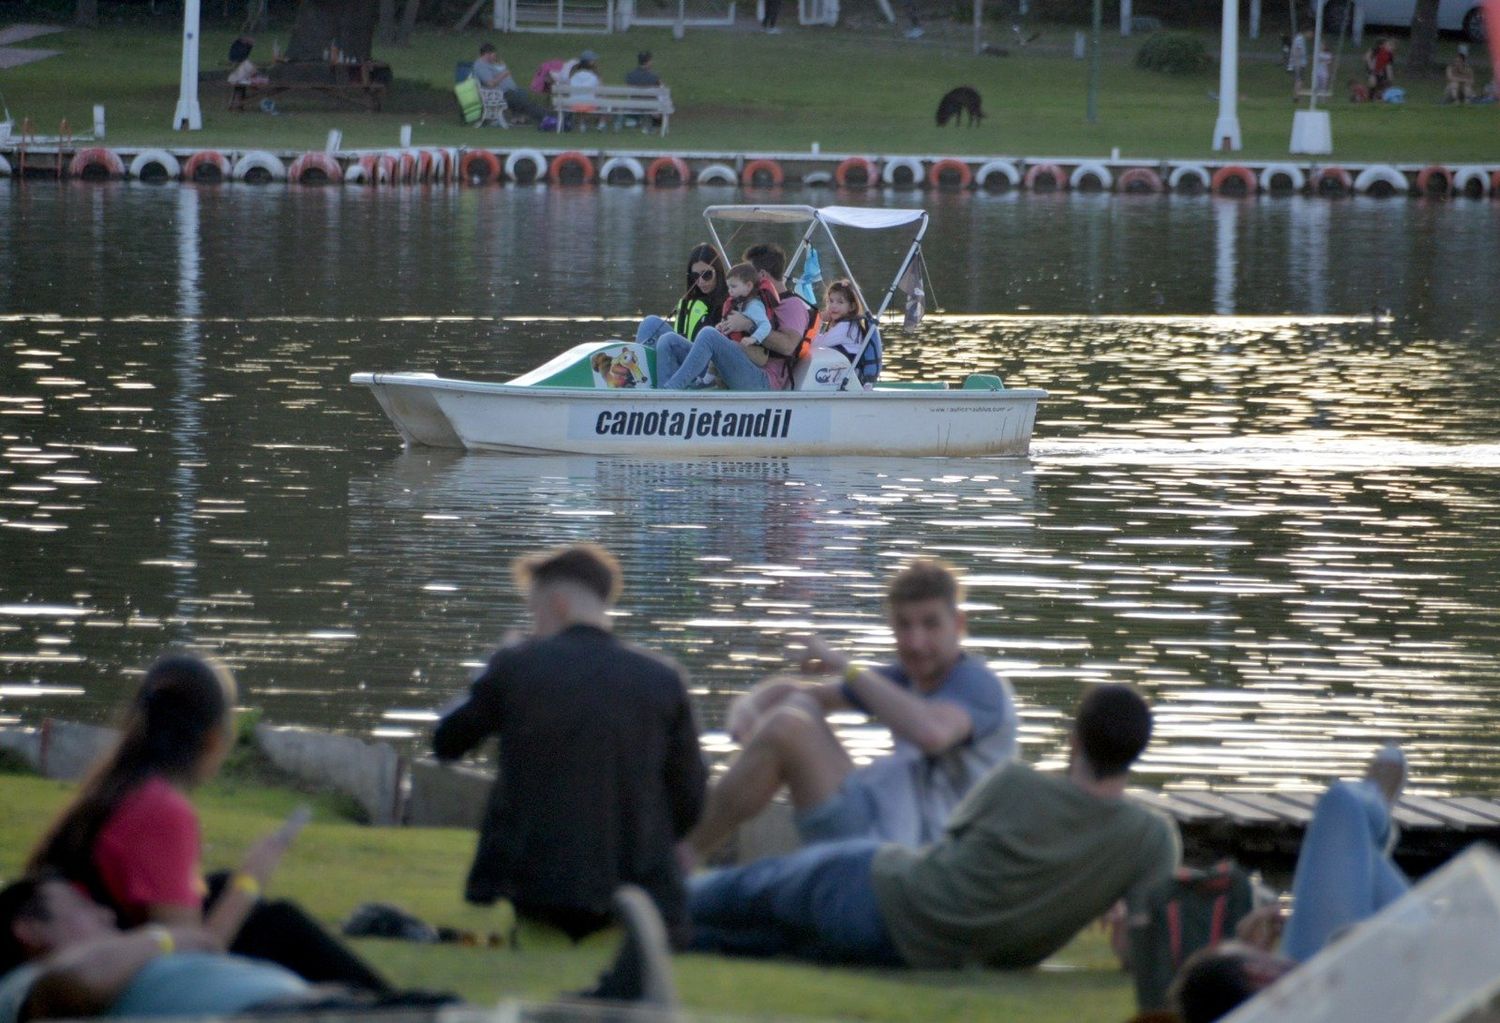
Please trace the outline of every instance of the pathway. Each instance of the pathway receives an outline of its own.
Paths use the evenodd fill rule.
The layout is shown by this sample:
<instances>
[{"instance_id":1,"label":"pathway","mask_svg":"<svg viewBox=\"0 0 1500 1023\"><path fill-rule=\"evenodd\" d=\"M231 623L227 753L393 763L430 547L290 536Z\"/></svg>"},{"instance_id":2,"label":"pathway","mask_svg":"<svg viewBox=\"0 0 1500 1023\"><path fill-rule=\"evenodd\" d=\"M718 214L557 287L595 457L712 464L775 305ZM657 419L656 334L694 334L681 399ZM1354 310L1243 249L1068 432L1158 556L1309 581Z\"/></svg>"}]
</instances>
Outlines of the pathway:
<instances>
[{"instance_id":1,"label":"pathway","mask_svg":"<svg viewBox=\"0 0 1500 1023\"><path fill-rule=\"evenodd\" d=\"M24 48L17 47L13 44L46 35L64 31L62 27L34 24L19 24L0 29L0 69L9 69L60 54L61 51Z\"/></svg>"}]
</instances>

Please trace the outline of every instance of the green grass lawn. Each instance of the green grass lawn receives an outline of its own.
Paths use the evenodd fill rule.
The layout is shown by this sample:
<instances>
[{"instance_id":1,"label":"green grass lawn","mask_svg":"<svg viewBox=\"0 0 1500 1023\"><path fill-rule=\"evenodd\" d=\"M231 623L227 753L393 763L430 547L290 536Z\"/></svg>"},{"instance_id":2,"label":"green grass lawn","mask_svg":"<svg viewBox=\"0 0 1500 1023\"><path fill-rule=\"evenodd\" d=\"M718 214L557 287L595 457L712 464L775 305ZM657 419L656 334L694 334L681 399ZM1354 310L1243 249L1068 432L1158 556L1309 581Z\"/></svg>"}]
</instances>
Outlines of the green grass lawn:
<instances>
[{"instance_id":1,"label":"green grass lawn","mask_svg":"<svg viewBox=\"0 0 1500 1023\"><path fill-rule=\"evenodd\" d=\"M998 1019L1026 1023L1110 1023L1128 1018L1134 1005L1127 977L1112 966L1101 935L1090 932L1041 969L1026 973L832 970L781 962L752 962L686 955L677 959L679 986L689 1007L729 1014L809 1016L881 1021ZM509 910L466 907L459 895L474 841L470 832L439 829L371 829L337 818L333 801L315 800L317 814L275 876L271 894L294 898L331 926L364 900L393 902L431 922L485 934L510 932ZM540 999L589 984L612 951L613 935L600 935L575 948L554 932L522 926L517 948L429 946L364 939L357 948L400 985L455 991L478 1004L518 995ZM293 791L222 780L195 795L203 816L206 867L231 868L244 848L277 825L303 797ZM43 828L69 795L70 786L25 775L0 775L0 875L13 876Z\"/></svg>"},{"instance_id":2,"label":"green grass lawn","mask_svg":"<svg viewBox=\"0 0 1500 1023\"><path fill-rule=\"evenodd\" d=\"M292 149L321 148L329 128L341 129L346 147L395 146L402 124L412 124L416 144L515 146L560 143L529 128L473 129L459 125L451 91L453 63L472 58L480 41L492 37L524 86L539 61L593 48L601 54L604 80L618 83L642 47L652 49L677 106L665 148L682 151L801 152L817 141L825 152L998 154L1016 156L1104 157L1115 147L1127 158L1208 158L1216 113L1217 74L1180 78L1139 71L1131 62L1141 39L1106 34L1098 124L1085 123L1085 63L1071 58L1071 26L1042 26L1042 40L1007 57L974 56L968 27L939 23L923 41L905 42L889 25L865 30L792 27L776 38L745 30L695 30L679 43L665 29L640 29L608 36L421 32L408 48L377 47L376 57L391 62L397 79L382 113L335 107L320 99L287 99L281 116L226 111L227 87L218 81L201 86L204 131L178 134L170 129L178 88L180 34L163 18L153 28L137 24L45 36L23 45L62 50L63 55L0 72L0 91L17 120L29 115L40 134L54 133L61 118L87 131L95 102L107 106L108 140L119 145ZM1332 103L1335 159L1348 162L1480 162L1496 160L1500 106L1440 107L1441 78L1413 81L1403 76L1407 105ZM1269 29L1260 41L1243 40L1240 114L1246 158L1286 158L1293 111L1289 77L1280 69L1278 33ZM932 123L936 101L949 87L966 82L982 91L987 117L980 129L938 128ZM593 149L663 149L659 136L628 132L561 136L568 144ZM221 68L232 32L210 28L203 33L203 68ZM276 37L285 45L290 30L284 24L259 35L258 57ZM1353 76L1360 54L1351 46L1341 58L1338 80ZM1442 59L1448 59L1455 41L1443 40ZM1202 34L1211 53L1218 39ZM990 34L1004 44L999 25Z\"/></svg>"}]
</instances>

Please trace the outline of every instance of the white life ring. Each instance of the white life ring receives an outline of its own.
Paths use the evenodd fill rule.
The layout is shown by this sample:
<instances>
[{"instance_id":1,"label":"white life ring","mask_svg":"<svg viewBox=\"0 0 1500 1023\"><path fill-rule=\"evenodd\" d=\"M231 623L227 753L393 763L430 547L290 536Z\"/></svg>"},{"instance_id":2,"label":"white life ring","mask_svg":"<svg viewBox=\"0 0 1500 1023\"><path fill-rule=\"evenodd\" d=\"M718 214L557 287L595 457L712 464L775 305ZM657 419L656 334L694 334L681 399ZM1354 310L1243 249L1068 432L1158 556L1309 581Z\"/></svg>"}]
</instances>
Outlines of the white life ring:
<instances>
[{"instance_id":1,"label":"white life ring","mask_svg":"<svg viewBox=\"0 0 1500 1023\"><path fill-rule=\"evenodd\" d=\"M888 186L917 188L922 186L925 180L925 171L920 161L913 157L887 157L882 170L881 181ZM911 181L897 181L897 173L903 170L907 171L911 177Z\"/></svg>"},{"instance_id":2,"label":"white life ring","mask_svg":"<svg viewBox=\"0 0 1500 1023\"><path fill-rule=\"evenodd\" d=\"M235 180L245 182L258 182L262 180L284 181L286 177L286 169L281 160L271 153L263 151L250 151L241 156L233 166L232 176ZM255 174L258 170L262 174Z\"/></svg>"},{"instance_id":3,"label":"white life ring","mask_svg":"<svg viewBox=\"0 0 1500 1023\"><path fill-rule=\"evenodd\" d=\"M833 184L833 176L832 172L826 171L815 171L802 176L801 181L804 186L823 187L829 186Z\"/></svg>"},{"instance_id":4,"label":"white life ring","mask_svg":"<svg viewBox=\"0 0 1500 1023\"><path fill-rule=\"evenodd\" d=\"M129 166L128 173L131 178L142 179L146 171L153 166L160 167L166 180L179 180L182 172L181 164L174 155L164 149L148 149L142 151L134 157Z\"/></svg>"},{"instance_id":5,"label":"white life ring","mask_svg":"<svg viewBox=\"0 0 1500 1023\"><path fill-rule=\"evenodd\" d=\"M365 166L360 161L352 161L343 171L343 184L371 184L371 177Z\"/></svg>"},{"instance_id":6,"label":"white life ring","mask_svg":"<svg viewBox=\"0 0 1500 1023\"><path fill-rule=\"evenodd\" d=\"M617 156L606 160L601 166L598 173L598 179L601 184L613 184L612 176L615 171L621 171L629 175L629 180L619 184L634 185L642 183L645 177L645 170L640 161L631 157L621 157Z\"/></svg>"},{"instance_id":7,"label":"white life ring","mask_svg":"<svg viewBox=\"0 0 1500 1023\"><path fill-rule=\"evenodd\" d=\"M1206 192L1210 190L1211 184L1211 176L1206 168L1202 164L1190 163L1177 166L1169 173L1167 185L1173 192L1184 191L1195 191ZM1194 185L1185 185L1190 180L1194 181Z\"/></svg>"},{"instance_id":8,"label":"white life ring","mask_svg":"<svg viewBox=\"0 0 1500 1023\"><path fill-rule=\"evenodd\" d=\"M1113 175L1102 163L1091 161L1079 164L1073 171L1069 179L1069 184L1072 189L1079 190L1092 178L1098 182L1099 190L1107 192L1113 189Z\"/></svg>"},{"instance_id":9,"label":"white life ring","mask_svg":"<svg viewBox=\"0 0 1500 1023\"><path fill-rule=\"evenodd\" d=\"M989 188L991 179L997 175L1004 179L1007 188L1018 188L1023 177L1015 164L1011 161L1000 159L995 159L983 163L974 174L974 181L977 188L983 190Z\"/></svg>"},{"instance_id":10,"label":"white life ring","mask_svg":"<svg viewBox=\"0 0 1500 1023\"><path fill-rule=\"evenodd\" d=\"M710 164L702 169L698 174L696 179L697 185L719 184L738 185L738 176L732 168L724 164Z\"/></svg>"},{"instance_id":11,"label":"white life ring","mask_svg":"<svg viewBox=\"0 0 1500 1023\"><path fill-rule=\"evenodd\" d=\"M504 163L504 174L507 179L519 183L535 183L546 179L549 164L546 158L540 151L533 149L520 149L509 154ZM531 170L529 177L522 178L518 172L523 162L530 166Z\"/></svg>"},{"instance_id":12,"label":"white life ring","mask_svg":"<svg viewBox=\"0 0 1500 1023\"><path fill-rule=\"evenodd\" d=\"M1477 198L1484 198L1488 195L1490 183L1489 176L1483 168L1473 166L1457 167L1453 175L1452 190L1454 196L1471 196ZM1474 191L1470 190L1471 185L1476 187Z\"/></svg>"},{"instance_id":13,"label":"white life ring","mask_svg":"<svg viewBox=\"0 0 1500 1023\"><path fill-rule=\"evenodd\" d=\"M1357 175L1354 182L1355 191L1367 194L1382 194L1376 190L1382 185L1388 186L1394 194L1403 195L1409 191L1409 185L1405 176L1388 165L1373 165L1366 168Z\"/></svg>"},{"instance_id":14,"label":"white life ring","mask_svg":"<svg viewBox=\"0 0 1500 1023\"><path fill-rule=\"evenodd\" d=\"M1258 178L1260 190L1266 194L1284 191L1301 192L1305 189L1307 182L1306 176L1300 167L1291 163L1270 163L1263 168ZM1278 185L1278 181L1285 181L1285 185Z\"/></svg>"}]
</instances>

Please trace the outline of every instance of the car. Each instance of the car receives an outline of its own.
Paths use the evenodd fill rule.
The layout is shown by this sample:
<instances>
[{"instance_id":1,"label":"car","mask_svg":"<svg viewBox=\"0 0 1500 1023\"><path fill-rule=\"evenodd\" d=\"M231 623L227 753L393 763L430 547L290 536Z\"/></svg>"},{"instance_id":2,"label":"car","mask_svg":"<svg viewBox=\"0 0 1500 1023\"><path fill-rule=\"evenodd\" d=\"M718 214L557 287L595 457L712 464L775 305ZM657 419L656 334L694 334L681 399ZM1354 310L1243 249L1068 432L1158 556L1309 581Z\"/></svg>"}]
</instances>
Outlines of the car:
<instances>
[{"instance_id":1,"label":"car","mask_svg":"<svg viewBox=\"0 0 1500 1023\"><path fill-rule=\"evenodd\" d=\"M1461 32L1474 42L1483 42L1485 38L1481 0L1440 0L1437 18L1439 31ZM1365 24L1384 27L1410 28L1417 0L1358 0Z\"/></svg>"}]
</instances>

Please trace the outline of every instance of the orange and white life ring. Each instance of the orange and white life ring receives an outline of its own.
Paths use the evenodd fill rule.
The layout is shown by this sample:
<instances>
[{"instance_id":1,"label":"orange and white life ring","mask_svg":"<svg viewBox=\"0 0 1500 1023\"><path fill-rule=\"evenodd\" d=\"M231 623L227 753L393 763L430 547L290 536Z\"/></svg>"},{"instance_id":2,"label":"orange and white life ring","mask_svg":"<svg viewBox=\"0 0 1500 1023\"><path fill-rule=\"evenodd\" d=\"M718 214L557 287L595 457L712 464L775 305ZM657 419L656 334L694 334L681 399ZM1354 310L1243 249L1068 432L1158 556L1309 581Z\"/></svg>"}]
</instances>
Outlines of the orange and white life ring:
<instances>
[{"instance_id":1,"label":"orange and white life ring","mask_svg":"<svg viewBox=\"0 0 1500 1023\"><path fill-rule=\"evenodd\" d=\"M217 183L227 180L231 177L231 166L227 158L217 151L207 150L200 150L189 157L182 168L182 177L184 181L203 183Z\"/></svg>"},{"instance_id":2,"label":"orange and white life ring","mask_svg":"<svg viewBox=\"0 0 1500 1023\"><path fill-rule=\"evenodd\" d=\"M745 187L780 187L784 182L784 173L779 163L771 159L759 158L748 161L743 167L739 182Z\"/></svg>"},{"instance_id":3,"label":"orange and white life ring","mask_svg":"<svg viewBox=\"0 0 1500 1023\"><path fill-rule=\"evenodd\" d=\"M289 181L302 184L338 184L343 182L343 170L336 160L326 152L307 152L296 158L288 168L287 175Z\"/></svg>"},{"instance_id":4,"label":"orange and white life ring","mask_svg":"<svg viewBox=\"0 0 1500 1023\"><path fill-rule=\"evenodd\" d=\"M593 162L583 153L576 151L567 151L553 158L548 173L548 181L554 185L569 183L589 184L595 180L595 168ZM580 181L574 182L564 180L573 176L567 172L575 168Z\"/></svg>"},{"instance_id":5,"label":"orange and white life ring","mask_svg":"<svg viewBox=\"0 0 1500 1023\"><path fill-rule=\"evenodd\" d=\"M861 156L850 156L837 165L834 174L835 183L842 188L863 188L872 186L879 181L878 171L873 161Z\"/></svg>"},{"instance_id":6,"label":"orange and white life ring","mask_svg":"<svg viewBox=\"0 0 1500 1023\"><path fill-rule=\"evenodd\" d=\"M1121 172L1116 184L1117 191L1124 193L1158 194L1164 190L1163 180L1157 171L1148 167L1133 167Z\"/></svg>"},{"instance_id":7,"label":"orange and white life ring","mask_svg":"<svg viewBox=\"0 0 1500 1023\"><path fill-rule=\"evenodd\" d=\"M1420 196L1448 198L1454 194L1454 174L1447 168L1440 165L1432 165L1424 168L1419 172L1416 181L1417 192ZM1439 183L1435 189L1434 185L1435 181Z\"/></svg>"},{"instance_id":8,"label":"orange and white life ring","mask_svg":"<svg viewBox=\"0 0 1500 1023\"><path fill-rule=\"evenodd\" d=\"M1316 194L1326 196L1344 196L1353 192L1353 178L1346 169L1336 166L1323 166L1314 173L1311 183L1312 191Z\"/></svg>"},{"instance_id":9,"label":"orange and white life ring","mask_svg":"<svg viewBox=\"0 0 1500 1023\"><path fill-rule=\"evenodd\" d=\"M1046 192L1067 190L1069 183L1068 177L1056 164L1037 164L1028 168L1023 179L1024 187L1029 190Z\"/></svg>"},{"instance_id":10,"label":"orange and white life ring","mask_svg":"<svg viewBox=\"0 0 1500 1023\"><path fill-rule=\"evenodd\" d=\"M501 176L501 162L495 154L487 150L478 149L465 152L459 163L459 176L465 183L481 185L493 182L498 183Z\"/></svg>"},{"instance_id":11,"label":"orange and white life ring","mask_svg":"<svg viewBox=\"0 0 1500 1023\"><path fill-rule=\"evenodd\" d=\"M1210 183L1210 190L1217 195L1236 195L1253 196L1257 194L1258 184L1256 176L1249 168L1238 165L1227 165L1220 168L1213 173Z\"/></svg>"},{"instance_id":12,"label":"orange and white life ring","mask_svg":"<svg viewBox=\"0 0 1500 1023\"><path fill-rule=\"evenodd\" d=\"M369 184L376 185L390 185L395 179L397 167L395 159L389 154L368 153L360 158L359 165L363 173L362 180Z\"/></svg>"},{"instance_id":13,"label":"orange and white life ring","mask_svg":"<svg viewBox=\"0 0 1500 1023\"><path fill-rule=\"evenodd\" d=\"M691 171L686 161L676 156L664 156L654 160L646 167L645 180L648 185L659 187L678 187L688 184L691 180ZM664 175L668 170L670 174Z\"/></svg>"},{"instance_id":14,"label":"orange and white life ring","mask_svg":"<svg viewBox=\"0 0 1500 1023\"><path fill-rule=\"evenodd\" d=\"M964 161L953 158L943 158L934 162L927 172L926 180L930 187L936 189L950 188L961 190L969 188L974 179L973 171Z\"/></svg>"},{"instance_id":15,"label":"orange and white life ring","mask_svg":"<svg viewBox=\"0 0 1500 1023\"><path fill-rule=\"evenodd\" d=\"M126 173L125 165L119 156L111 150L100 147L82 149L76 153L69 165L68 172L69 176L76 178L103 179L107 180L123 178Z\"/></svg>"},{"instance_id":16,"label":"orange and white life ring","mask_svg":"<svg viewBox=\"0 0 1500 1023\"><path fill-rule=\"evenodd\" d=\"M417 184L418 168L418 159L416 151L403 150L390 154L395 163L395 182L402 184Z\"/></svg>"},{"instance_id":17,"label":"orange and white life ring","mask_svg":"<svg viewBox=\"0 0 1500 1023\"><path fill-rule=\"evenodd\" d=\"M179 160L171 153L162 149L147 149L138 153L132 160L128 168L129 176L138 180L150 181L175 180L181 177L182 169Z\"/></svg>"}]
</instances>

